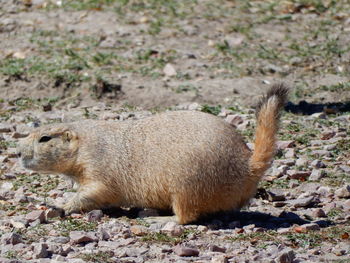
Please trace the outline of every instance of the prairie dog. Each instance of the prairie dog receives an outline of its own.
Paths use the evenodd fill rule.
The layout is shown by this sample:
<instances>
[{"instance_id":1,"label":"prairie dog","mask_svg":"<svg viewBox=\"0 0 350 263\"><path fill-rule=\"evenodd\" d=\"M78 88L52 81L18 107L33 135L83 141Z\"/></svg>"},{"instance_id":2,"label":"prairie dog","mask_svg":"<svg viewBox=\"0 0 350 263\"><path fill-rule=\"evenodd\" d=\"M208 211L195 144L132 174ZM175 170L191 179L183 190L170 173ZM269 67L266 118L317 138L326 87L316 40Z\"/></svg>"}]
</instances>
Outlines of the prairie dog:
<instances>
[{"instance_id":1,"label":"prairie dog","mask_svg":"<svg viewBox=\"0 0 350 263\"><path fill-rule=\"evenodd\" d=\"M254 194L259 181L269 167L274 154L276 137L278 131L280 112L285 103L288 91L281 83L273 86L261 100L256 111L257 121L255 149L251 152L240 135L232 126L216 116L196 111L176 111L157 114L144 119L133 121L113 122L89 120L72 123L48 125L37 129L19 143L18 151L24 167L36 171L63 174L75 180L79 186L77 194L63 207L66 213L90 210L107 206L129 206L165 209L172 209L181 224L189 223L198 219L201 215L215 212L242 208Z\"/></svg>"}]
</instances>

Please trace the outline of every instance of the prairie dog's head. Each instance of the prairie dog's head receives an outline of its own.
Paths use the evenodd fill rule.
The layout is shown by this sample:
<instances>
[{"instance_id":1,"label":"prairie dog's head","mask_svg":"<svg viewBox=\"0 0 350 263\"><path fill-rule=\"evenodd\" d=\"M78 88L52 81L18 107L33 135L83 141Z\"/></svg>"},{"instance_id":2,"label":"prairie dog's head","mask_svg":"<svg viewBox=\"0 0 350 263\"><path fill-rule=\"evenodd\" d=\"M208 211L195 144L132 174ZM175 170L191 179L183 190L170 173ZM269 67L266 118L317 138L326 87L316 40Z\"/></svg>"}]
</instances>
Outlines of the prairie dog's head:
<instances>
[{"instance_id":1,"label":"prairie dog's head","mask_svg":"<svg viewBox=\"0 0 350 263\"><path fill-rule=\"evenodd\" d=\"M70 170L73 166L75 162L78 149L78 137L75 132L67 128L60 126L48 126L46 127L38 128L27 137L21 140L20 141L17 148L17 152L21 159L22 164L25 168L36 171L45 172L63 173Z\"/></svg>"}]
</instances>

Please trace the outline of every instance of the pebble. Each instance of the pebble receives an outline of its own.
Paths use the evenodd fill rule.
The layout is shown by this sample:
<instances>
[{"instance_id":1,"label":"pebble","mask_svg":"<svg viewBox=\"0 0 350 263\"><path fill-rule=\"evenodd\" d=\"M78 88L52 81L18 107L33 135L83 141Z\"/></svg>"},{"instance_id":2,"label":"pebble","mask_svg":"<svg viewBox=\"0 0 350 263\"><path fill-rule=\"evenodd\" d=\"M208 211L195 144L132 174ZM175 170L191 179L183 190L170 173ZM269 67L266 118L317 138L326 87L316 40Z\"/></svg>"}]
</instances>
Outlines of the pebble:
<instances>
[{"instance_id":1,"label":"pebble","mask_svg":"<svg viewBox=\"0 0 350 263\"><path fill-rule=\"evenodd\" d=\"M33 244L33 253L34 257L38 259L39 258L44 258L48 257L48 249L47 251L48 245L44 243L35 243L37 244Z\"/></svg>"},{"instance_id":2,"label":"pebble","mask_svg":"<svg viewBox=\"0 0 350 263\"><path fill-rule=\"evenodd\" d=\"M17 233L11 232L13 233L6 233L2 235L1 239L1 243L4 244L8 244L15 245L21 243L22 243L22 236Z\"/></svg>"},{"instance_id":3,"label":"pebble","mask_svg":"<svg viewBox=\"0 0 350 263\"><path fill-rule=\"evenodd\" d=\"M347 185L343 187L338 189L334 192L337 197L342 198L350 198L350 185Z\"/></svg>"},{"instance_id":4,"label":"pebble","mask_svg":"<svg viewBox=\"0 0 350 263\"><path fill-rule=\"evenodd\" d=\"M130 227L130 230L134 235L139 236L143 236L147 234L149 232L147 227L140 225L134 225Z\"/></svg>"},{"instance_id":5,"label":"pebble","mask_svg":"<svg viewBox=\"0 0 350 263\"><path fill-rule=\"evenodd\" d=\"M312 216L315 217L326 217L326 214L324 210L320 208L318 208L312 211Z\"/></svg>"},{"instance_id":6,"label":"pebble","mask_svg":"<svg viewBox=\"0 0 350 263\"><path fill-rule=\"evenodd\" d=\"M311 162L311 166L313 166L315 168L324 168L327 166L320 160L315 160Z\"/></svg>"},{"instance_id":7,"label":"pebble","mask_svg":"<svg viewBox=\"0 0 350 263\"><path fill-rule=\"evenodd\" d=\"M0 133L8 133L14 131L14 126L10 124L0 123Z\"/></svg>"},{"instance_id":8,"label":"pebble","mask_svg":"<svg viewBox=\"0 0 350 263\"><path fill-rule=\"evenodd\" d=\"M220 255L212 257L211 261L209 262L214 263L228 263L229 257L225 255Z\"/></svg>"},{"instance_id":9,"label":"pebble","mask_svg":"<svg viewBox=\"0 0 350 263\"><path fill-rule=\"evenodd\" d=\"M168 63L168 65L167 63L163 69L163 73L167 76L170 77L175 76L177 75L177 71L176 70L172 64Z\"/></svg>"},{"instance_id":10,"label":"pebble","mask_svg":"<svg viewBox=\"0 0 350 263\"><path fill-rule=\"evenodd\" d=\"M289 170L288 169L287 174L290 179L305 180L311 175L311 172L309 171L301 171L293 170Z\"/></svg>"},{"instance_id":11,"label":"pebble","mask_svg":"<svg viewBox=\"0 0 350 263\"><path fill-rule=\"evenodd\" d=\"M308 163L309 162L308 159L304 158L299 158L297 159L295 164L297 165L295 166L301 167L306 166Z\"/></svg>"},{"instance_id":12,"label":"pebble","mask_svg":"<svg viewBox=\"0 0 350 263\"><path fill-rule=\"evenodd\" d=\"M65 212L61 209L55 208L50 208L45 211L45 219L46 221L51 218L60 217L62 217L64 213Z\"/></svg>"},{"instance_id":13,"label":"pebble","mask_svg":"<svg viewBox=\"0 0 350 263\"><path fill-rule=\"evenodd\" d=\"M230 114L231 115L227 115L227 117L225 119L226 123L227 122L231 125L235 127L239 126L238 125L243 123L243 119L242 117L238 115L234 115Z\"/></svg>"},{"instance_id":14,"label":"pebble","mask_svg":"<svg viewBox=\"0 0 350 263\"><path fill-rule=\"evenodd\" d=\"M310 196L311 197L301 198L300 198L292 200L287 201L287 203L288 203L294 207L296 208L300 207L304 207L308 206L314 201L314 197Z\"/></svg>"},{"instance_id":15,"label":"pebble","mask_svg":"<svg viewBox=\"0 0 350 263\"><path fill-rule=\"evenodd\" d=\"M289 140L287 141L277 141L276 146L277 144L277 149L280 150L282 150L293 147L295 145L295 141L293 140Z\"/></svg>"},{"instance_id":16,"label":"pebble","mask_svg":"<svg viewBox=\"0 0 350 263\"><path fill-rule=\"evenodd\" d=\"M279 252L277 259L277 262L282 263L292 263L295 257L295 253L292 249L288 248L286 248Z\"/></svg>"},{"instance_id":17,"label":"pebble","mask_svg":"<svg viewBox=\"0 0 350 263\"><path fill-rule=\"evenodd\" d=\"M289 149L287 149L284 155L285 157L285 158L289 159L290 158L294 158L296 154L295 153L295 149L291 148Z\"/></svg>"},{"instance_id":18,"label":"pebble","mask_svg":"<svg viewBox=\"0 0 350 263\"><path fill-rule=\"evenodd\" d=\"M267 192L268 196L268 200L273 202L276 201L283 201L287 198L285 198L285 194L282 190L276 189L269 189Z\"/></svg>"},{"instance_id":19,"label":"pebble","mask_svg":"<svg viewBox=\"0 0 350 263\"><path fill-rule=\"evenodd\" d=\"M216 245L210 245L209 248L210 251L215 252L225 253L226 252L226 248L220 247Z\"/></svg>"},{"instance_id":20,"label":"pebble","mask_svg":"<svg viewBox=\"0 0 350 263\"><path fill-rule=\"evenodd\" d=\"M323 178L326 174L324 170L313 169L309 178L310 181L318 181Z\"/></svg>"},{"instance_id":21,"label":"pebble","mask_svg":"<svg viewBox=\"0 0 350 263\"><path fill-rule=\"evenodd\" d=\"M174 222L169 222L164 225L164 226L161 230L161 232L171 236L178 237L182 235L184 231L184 230L183 226L181 226Z\"/></svg>"},{"instance_id":22,"label":"pebble","mask_svg":"<svg viewBox=\"0 0 350 263\"><path fill-rule=\"evenodd\" d=\"M97 241L97 238L94 232L75 231L74 231L72 231L69 233L70 241L72 244L77 244L90 242Z\"/></svg>"},{"instance_id":23,"label":"pebble","mask_svg":"<svg viewBox=\"0 0 350 263\"><path fill-rule=\"evenodd\" d=\"M315 150L311 152L311 154L319 157L330 157L331 155L331 153L329 151L325 150Z\"/></svg>"},{"instance_id":24,"label":"pebble","mask_svg":"<svg viewBox=\"0 0 350 263\"><path fill-rule=\"evenodd\" d=\"M350 166L345 165L341 165L339 166L340 170L341 170L349 175L350 175Z\"/></svg>"},{"instance_id":25,"label":"pebble","mask_svg":"<svg viewBox=\"0 0 350 263\"><path fill-rule=\"evenodd\" d=\"M8 191L12 189L13 187L13 183L11 182L3 182L1 185L1 190Z\"/></svg>"},{"instance_id":26,"label":"pebble","mask_svg":"<svg viewBox=\"0 0 350 263\"><path fill-rule=\"evenodd\" d=\"M87 215L87 221L90 222L96 222L100 221L103 216L103 214L102 210L94 210L90 211Z\"/></svg>"},{"instance_id":27,"label":"pebble","mask_svg":"<svg viewBox=\"0 0 350 263\"><path fill-rule=\"evenodd\" d=\"M184 257L190 257L197 256L199 255L199 251L197 249L185 246L178 244L180 245L176 245L173 249L174 253L179 256Z\"/></svg>"},{"instance_id":28,"label":"pebble","mask_svg":"<svg viewBox=\"0 0 350 263\"><path fill-rule=\"evenodd\" d=\"M309 231L312 230L310 231L320 230L320 226L318 224L314 223L308 223L310 224L305 224L301 226L299 226L303 229L305 229L305 231Z\"/></svg>"}]
</instances>

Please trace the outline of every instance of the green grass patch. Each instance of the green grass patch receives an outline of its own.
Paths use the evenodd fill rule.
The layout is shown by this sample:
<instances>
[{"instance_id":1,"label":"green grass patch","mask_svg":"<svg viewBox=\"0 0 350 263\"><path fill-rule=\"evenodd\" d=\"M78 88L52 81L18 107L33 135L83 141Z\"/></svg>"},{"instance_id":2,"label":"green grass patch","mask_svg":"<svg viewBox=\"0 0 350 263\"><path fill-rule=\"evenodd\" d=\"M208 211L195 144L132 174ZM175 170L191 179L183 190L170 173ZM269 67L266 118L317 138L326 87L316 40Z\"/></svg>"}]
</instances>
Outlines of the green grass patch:
<instances>
[{"instance_id":1,"label":"green grass patch","mask_svg":"<svg viewBox=\"0 0 350 263\"><path fill-rule=\"evenodd\" d=\"M80 219L70 218L72 217L67 217L63 219L56 225L55 224L55 229L63 236L69 236L70 231L83 231L87 232L96 230L98 224L95 222L88 222L84 220Z\"/></svg>"},{"instance_id":2,"label":"green grass patch","mask_svg":"<svg viewBox=\"0 0 350 263\"><path fill-rule=\"evenodd\" d=\"M82 259L87 262L102 263L111 263L116 261L111 258L115 255L114 254L112 251L99 251L101 252L92 253L88 253L80 254L78 257Z\"/></svg>"}]
</instances>

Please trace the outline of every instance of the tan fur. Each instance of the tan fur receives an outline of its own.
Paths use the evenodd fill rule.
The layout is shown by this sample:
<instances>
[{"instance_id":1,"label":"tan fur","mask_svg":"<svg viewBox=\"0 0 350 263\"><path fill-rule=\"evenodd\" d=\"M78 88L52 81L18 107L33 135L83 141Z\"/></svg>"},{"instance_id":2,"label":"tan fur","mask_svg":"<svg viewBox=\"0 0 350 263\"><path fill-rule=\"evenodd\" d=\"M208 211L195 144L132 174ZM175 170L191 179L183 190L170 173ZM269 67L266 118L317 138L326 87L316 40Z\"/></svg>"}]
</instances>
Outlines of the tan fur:
<instances>
[{"instance_id":1,"label":"tan fur","mask_svg":"<svg viewBox=\"0 0 350 263\"><path fill-rule=\"evenodd\" d=\"M273 155L281 98L272 94L261 106L259 110L255 152L252 155L242 138L231 126L219 118L205 113L188 111L167 112L136 121L111 122L90 120L73 123L49 125L38 129L21 141L19 148L24 166L29 169L51 173L62 173L74 179L80 186L74 199L69 201L64 207L65 212L84 211L107 206L131 206L164 209L173 209L181 224L195 221L200 215L220 211L240 208L254 195L258 181L269 165Z\"/></svg>"}]
</instances>

